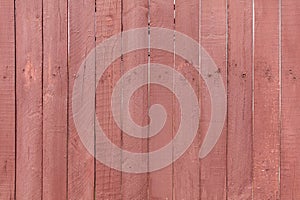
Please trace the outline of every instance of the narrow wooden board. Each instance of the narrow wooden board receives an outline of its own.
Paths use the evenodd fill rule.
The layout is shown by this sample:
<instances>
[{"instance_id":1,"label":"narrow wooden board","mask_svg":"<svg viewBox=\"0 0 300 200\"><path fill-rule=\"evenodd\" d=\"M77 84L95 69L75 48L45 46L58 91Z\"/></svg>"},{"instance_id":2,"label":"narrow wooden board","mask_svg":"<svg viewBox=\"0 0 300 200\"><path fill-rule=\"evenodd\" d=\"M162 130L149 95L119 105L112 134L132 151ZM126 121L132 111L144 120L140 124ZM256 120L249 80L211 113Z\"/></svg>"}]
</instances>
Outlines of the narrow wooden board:
<instances>
[{"instance_id":1,"label":"narrow wooden board","mask_svg":"<svg viewBox=\"0 0 300 200\"><path fill-rule=\"evenodd\" d=\"M174 199L200 199L200 161L199 157L200 143L201 134L199 129L197 135L194 140L192 144L184 154L178 160L174 162L174 168L173 187ZM185 1L183 0L176 0L175 5L175 31L185 34L197 42L199 42L200 30L200 22L199 20L201 15L200 6L200 1L196 0ZM190 83L194 90L194 92L199 99L199 103L201 100L199 95L200 89L200 74L195 70L193 65L183 58L176 56L175 59L175 69L184 76L186 80ZM181 123L180 118L182 114L179 107L174 107L174 114L173 118L174 128ZM177 46L176 35L175 38L175 55L177 50ZM180 87L177 83L173 83L176 85L173 87ZM200 53L200 49L196 53ZM192 134L187 132L184 134ZM187 46L186 49L191 48ZM174 134L176 134L176 130ZM200 60L200 54L199 57Z\"/></svg>"},{"instance_id":2,"label":"narrow wooden board","mask_svg":"<svg viewBox=\"0 0 300 200\"><path fill-rule=\"evenodd\" d=\"M226 75L227 71L226 64L227 66L226 53L226 18L227 6L225 0L203 0L201 6L201 37L200 39L202 47L204 47L216 64L223 78L223 79L226 88L227 79ZM201 190L201 199L226 199L226 151L227 125L225 122L222 134L214 148L207 157L201 160ZM201 136L206 134L207 128L210 121L210 100L210 96L206 90L206 84L201 84L201 109L200 132Z\"/></svg>"},{"instance_id":3,"label":"narrow wooden board","mask_svg":"<svg viewBox=\"0 0 300 200\"><path fill-rule=\"evenodd\" d=\"M111 109L111 96L116 82L120 79L121 67L121 58L120 58L110 66L99 81L96 96L96 109L97 119L103 130L112 142L120 147L121 145L121 132L114 121ZM121 0L96 0L96 19L95 23L96 27L96 44L98 45L106 39L121 32ZM96 160L96 165L95 199L111 199L116 200L121 199L121 183L122 173L104 165L100 162ZM109 152L110 148L105 150ZM114 46L109 47L113 48ZM96 152L96 154L100 152ZM120 164L121 166L121 159Z\"/></svg>"},{"instance_id":4,"label":"narrow wooden board","mask_svg":"<svg viewBox=\"0 0 300 200\"><path fill-rule=\"evenodd\" d=\"M227 198L233 200L248 199L252 199L252 77L252 51L252 1L246 0L241 1L229 0L228 3L228 82L228 127L227 150Z\"/></svg>"},{"instance_id":5,"label":"narrow wooden board","mask_svg":"<svg viewBox=\"0 0 300 200\"><path fill-rule=\"evenodd\" d=\"M172 139L173 132L172 128L173 100L174 96L171 91L160 85L150 83L149 87L149 106L152 106L154 104L159 104L163 106L166 110L168 116L166 122L164 126L156 136L149 138L149 151L151 152L159 149L168 144ZM169 166L154 172L149 173L149 199L172 199L173 183L173 168L171 164ZM151 28L154 27L167 28L173 30L174 28L174 4L173 0L150 0L150 42L151 40ZM174 55L166 52L155 49L150 49L150 63L158 63L166 65L174 68ZM154 75L150 67L149 71L150 73L149 82L152 82L150 78Z\"/></svg>"},{"instance_id":6,"label":"narrow wooden board","mask_svg":"<svg viewBox=\"0 0 300 200\"><path fill-rule=\"evenodd\" d=\"M134 1L128 0L124 0L122 8L122 26L124 31L136 28L144 27L148 27L148 17L149 7L148 0L138 0ZM122 199L136 199L134 200L143 199L148 199L148 174L146 173L140 174L122 173ZM137 90L131 98L129 111L133 119L137 124L142 125L147 125L148 123L147 112L148 114L148 94L147 85ZM123 57L121 75L122 75L127 71L139 65L140 64L144 64L148 62L148 52L147 48L146 50L141 50L126 54ZM148 152L148 139L139 139L131 137L122 132L122 148L130 151L139 152ZM147 82L147 72L140 74L141 79L145 79ZM139 40L147 40L147 38L136 38L137 42Z\"/></svg>"},{"instance_id":7,"label":"narrow wooden board","mask_svg":"<svg viewBox=\"0 0 300 200\"><path fill-rule=\"evenodd\" d=\"M1 3L0 12L0 120L0 189L0 199L14 199L15 170L15 36L14 9L14 1L6 1Z\"/></svg>"},{"instance_id":8,"label":"narrow wooden board","mask_svg":"<svg viewBox=\"0 0 300 200\"><path fill-rule=\"evenodd\" d=\"M67 1L59 0L43 0L43 56L44 56L43 69L43 144L43 199L61 199L67 197L67 124L68 86L67 51L68 53L67 44Z\"/></svg>"},{"instance_id":9,"label":"narrow wooden board","mask_svg":"<svg viewBox=\"0 0 300 200\"><path fill-rule=\"evenodd\" d=\"M16 71L17 99L17 134L16 141L17 145L16 172L16 199L42 199L42 117L42 87L43 83L42 78L43 56L42 39L42 1L24 0L15 0L16 8L16 63L17 67Z\"/></svg>"},{"instance_id":10,"label":"narrow wooden board","mask_svg":"<svg viewBox=\"0 0 300 200\"><path fill-rule=\"evenodd\" d=\"M282 120L281 141L281 162L280 179L281 187L280 194L282 200L296 199L300 199L300 152L299 148L300 142L300 137L299 135L300 127L299 123L300 111L299 103L300 99L300 92L299 94L300 86L300 71L299 67L300 63L299 55L300 49L299 45L300 39L299 35L300 27L300 23L299 19L300 15L300 2L295 0L289 1L282 1L282 6L281 8L282 16L282 80L281 87L282 85L282 115L281 122Z\"/></svg>"},{"instance_id":11,"label":"narrow wooden board","mask_svg":"<svg viewBox=\"0 0 300 200\"><path fill-rule=\"evenodd\" d=\"M77 72L81 64L86 58L88 54L95 46L95 30L94 26L95 20L95 0L88 0L86 1L69 1L69 64L68 68L69 72L69 124L68 151L68 199L85 199L87 200L94 199L94 156L88 153L88 152L82 143L77 132L73 119L72 104L72 94L74 81L77 77Z\"/></svg>"},{"instance_id":12,"label":"narrow wooden board","mask_svg":"<svg viewBox=\"0 0 300 200\"><path fill-rule=\"evenodd\" d=\"M280 92L279 87L279 1L273 0L267 2L263 0L254 0L255 8L254 49L254 107L253 148L253 199L279 199L279 159L280 155L279 142L279 129L280 125L279 118L279 96Z\"/></svg>"}]
</instances>

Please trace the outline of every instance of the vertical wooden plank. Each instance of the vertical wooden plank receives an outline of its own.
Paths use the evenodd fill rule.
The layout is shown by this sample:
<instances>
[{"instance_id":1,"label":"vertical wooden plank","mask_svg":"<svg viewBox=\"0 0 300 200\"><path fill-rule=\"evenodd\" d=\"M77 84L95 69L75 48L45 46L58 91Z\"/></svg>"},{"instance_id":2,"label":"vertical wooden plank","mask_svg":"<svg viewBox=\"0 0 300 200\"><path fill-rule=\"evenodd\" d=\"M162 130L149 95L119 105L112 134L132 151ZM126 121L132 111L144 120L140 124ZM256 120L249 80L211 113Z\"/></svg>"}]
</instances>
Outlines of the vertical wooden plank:
<instances>
[{"instance_id":1,"label":"vertical wooden plank","mask_svg":"<svg viewBox=\"0 0 300 200\"><path fill-rule=\"evenodd\" d=\"M178 160L174 162L174 175L173 180L174 184L173 189L174 195L174 199L200 199L200 162L199 158L200 140L200 133L198 130L198 134L195 138L192 144L184 154ZM199 36L200 24L199 20L200 12L200 1L196 0L185 1L183 0L175 0L175 30L188 36L198 42L199 40ZM175 60L175 69L182 74L191 85L192 86L197 97L199 97L200 78L200 74L196 71L192 65L192 63L188 63L189 61L183 59L176 55ZM173 118L173 123L177 126L181 123L180 118L181 114L180 112L180 108L175 106L175 110ZM176 35L175 38L175 55L177 50L176 41ZM189 49L188 45L186 48ZM199 51L195 53L199 53Z\"/></svg>"},{"instance_id":2,"label":"vertical wooden plank","mask_svg":"<svg viewBox=\"0 0 300 200\"><path fill-rule=\"evenodd\" d=\"M227 6L228 4L228 124L227 155L227 198L233 200L248 199L252 199L252 77L252 8L252 1L247 0L239 1L229 0Z\"/></svg>"},{"instance_id":3,"label":"vertical wooden plank","mask_svg":"<svg viewBox=\"0 0 300 200\"><path fill-rule=\"evenodd\" d=\"M226 57L226 10L227 5L225 0L203 0L201 6L201 37L200 39L202 47L205 48L208 53L214 61L219 69L222 76L226 88L226 75L227 71L226 66L227 62ZM201 199L226 199L226 139L227 127L225 122L223 132L214 148L207 157L201 160ZM210 98L209 94L205 92L206 84L201 84L201 92L200 96L202 105L201 108L200 131L201 135L205 135L207 130L208 125L210 122L210 108Z\"/></svg>"},{"instance_id":4,"label":"vertical wooden plank","mask_svg":"<svg viewBox=\"0 0 300 200\"><path fill-rule=\"evenodd\" d=\"M149 7L148 0L138 0L134 1L130 0L123 0L122 19L122 26L124 31L136 28L144 27L148 27L148 13ZM148 173L136 174L122 173L122 199L148 199ZM141 125L147 125L148 121L147 117L148 97L147 86L144 86L136 91L134 95L131 98L130 106L129 110L132 117L135 123ZM148 62L148 50L140 50L133 52L129 53L123 56L122 69L122 75L127 71L139 65L140 64L144 64ZM122 136L122 148L134 152L148 152L148 139L139 139L131 137L123 133ZM147 79L147 72L140 74L141 79ZM136 38L136 40L144 40L147 38Z\"/></svg>"},{"instance_id":5,"label":"vertical wooden plank","mask_svg":"<svg viewBox=\"0 0 300 200\"><path fill-rule=\"evenodd\" d=\"M255 37L254 42L254 108L253 151L253 199L279 199L279 92L279 41L279 0L272 0L267 2L263 0L255 0L255 24L254 33Z\"/></svg>"},{"instance_id":6,"label":"vertical wooden plank","mask_svg":"<svg viewBox=\"0 0 300 200\"><path fill-rule=\"evenodd\" d=\"M44 41L43 84L43 199L59 199L66 198L67 192L67 99L68 85L67 62L67 1L59 0L43 0L43 37Z\"/></svg>"},{"instance_id":7,"label":"vertical wooden plank","mask_svg":"<svg viewBox=\"0 0 300 200\"><path fill-rule=\"evenodd\" d=\"M95 46L95 34L94 25L95 21L94 17L95 13L95 1L93 0L78 1L74 0L70 0L69 3L69 72L69 97L72 97L72 93L74 81L77 77L76 74L81 64L86 58L88 54ZM74 125L72 107L72 98L69 98L69 127L68 150L68 199L88 199L86 200L94 199L94 157L87 152L81 141Z\"/></svg>"},{"instance_id":8,"label":"vertical wooden plank","mask_svg":"<svg viewBox=\"0 0 300 200\"><path fill-rule=\"evenodd\" d=\"M282 1L282 119L281 142L281 167L280 174L281 190L280 192L282 200L295 199L300 199L300 150L299 152L300 138L299 134L300 128L299 124L300 110L299 106L300 94L299 92L300 88L300 84L299 80L300 76L300 71L299 67L300 63L299 55L300 49L299 45L300 39L299 35L300 27L300 23L299 19L300 15L300 2L295 0L289 1Z\"/></svg>"},{"instance_id":9,"label":"vertical wooden plank","mask_svg":"<svg viewBox=\"0 0 300 200\"><path fill-rule=\"evenodd\" d=\"M156 84L150 84L149 93L149 106L155 104L159 104L163 106L166 110L167 114L167 120L164 126L157 136L149 138L149 152L154 151L164 146L172 140L173 133L172 128L173 100L174 96L172 92L161 86ZM154 172L149 173L149 199L172 199L173 175L173 168L171 164L169 166ZM174 29L174 0L150 0L150 41L151 39L151 27L158 27L163 28ZM155 49L150 49L150 62L163 64L174 68L174 55L166 52ZM151 83L152 72L150 67L150 76L149 80Z\"/></svg>"},{"instance_id":10,"label":"vertical wooden plank","mask_svg":"<svg viewBox=\"0 0 300 200\"><path fill-rule=\"evenodd\" d=\"M18 199L42 199L42 66L42 56L43 52L42 43L42 1L22 0L18 0L15 2L16 6L16 63L17 67L16 72L17 96L17 145L16 198Z\"/></svg>"},{"instance_id":11,"label":"vertical wooden plank","mask_svg":"<svg viewBox=\"0 0 300 200\"><path fill-rule=\"evenodd\" d=\"M96 112L99 123L105 133L114 144L121 146L121 131L114 122L111 110L111 97L115 84L120 79L121 65L121 59L117 59L105 72L100 80L97 88L96 101ZM99 45L104 40L112 36L121 32L121 0L96 0L96 44ZM95 199L111 199L116 200L121 199L121 172L110 168L97 161L96 162L96 172ZM110 149L106 150L110 152Z\"/></svg>"},{"instance_id":12,"label":"vertical wooden plank","mask_svg":"<svg viewBox=\"0 0 300 200\"><path fill-rule=\"evenodd\" d=\"M0 189L0 199L14 199L15 170L15 33L14 29L15 25L14 20L14 1L6 1L1 3L0 12L0 120Z\"/></svg>"}]
</instances>

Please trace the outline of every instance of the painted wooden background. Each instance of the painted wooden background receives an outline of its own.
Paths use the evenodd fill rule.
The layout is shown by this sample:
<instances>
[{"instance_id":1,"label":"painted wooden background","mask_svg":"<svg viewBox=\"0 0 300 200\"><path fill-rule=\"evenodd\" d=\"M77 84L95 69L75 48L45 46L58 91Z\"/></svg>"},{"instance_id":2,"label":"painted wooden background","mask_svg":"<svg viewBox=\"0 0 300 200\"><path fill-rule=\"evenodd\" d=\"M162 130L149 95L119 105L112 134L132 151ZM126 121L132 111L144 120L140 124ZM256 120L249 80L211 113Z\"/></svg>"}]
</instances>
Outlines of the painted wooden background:
<instances>
[{"instance_id":1,"label":"painted wooden background","mask_svg":"<svg viewBox=\"0 0 300 200\"><path fill-rule=\"evenodd\" d=\"M300 0L181 0L107 0L0 0L0 199L88 199L122 199L151 200L165 199L241 200L248 199L267 200L300 200L300 55ZM201 44L213 58L218 66L223 77L227 90L228 105L227 120L221 137L213 151L204 160L199 160L198 152L210 119L209 96L204 83L193 70L190 63L175 55L157 50L151 50L149 56L147 50L137 51L124 55L113 63L101 79L96 94L96 112L99 120L113 142L125 149L140 152L151 151L163 146L176 131L179 118L178 102L171 92L160 86L143 87L134 94L131 101L131 113L137 124L147 124L147 106L156 103L162 103L170 114L161 135L147 140L138 140L121 133L115 124L109 108L112 90L117 81L125 72L139 64L153 61L172 66L186 77L192 85L201 103L201 116L199 134L187 152L178 160L171 165L159 171L143 174L132 174L119 172L105 166L96 160L85 150L76 131L72 116L71 99L73 85L78 68L91 49L104 40L117 33L134 28L147 26L169 28L186 34ZM147 79L147 74L140 74L143 78Z\"/></svg>"}]
</instances>

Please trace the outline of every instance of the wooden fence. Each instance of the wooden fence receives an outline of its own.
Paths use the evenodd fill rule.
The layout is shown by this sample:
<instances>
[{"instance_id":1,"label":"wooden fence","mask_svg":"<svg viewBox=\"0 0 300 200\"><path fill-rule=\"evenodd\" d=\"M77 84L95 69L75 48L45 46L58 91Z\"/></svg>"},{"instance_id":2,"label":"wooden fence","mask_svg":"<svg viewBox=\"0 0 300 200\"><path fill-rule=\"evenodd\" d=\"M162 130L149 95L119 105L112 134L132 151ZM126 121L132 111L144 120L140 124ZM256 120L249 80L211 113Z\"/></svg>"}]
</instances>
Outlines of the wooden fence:
<instances>
[{"instance_id":1,"label":"wooden fence","mask_svg":"<svg viewBox=\"0 0 300 200\"><path fill-rule=\"evenodd\" d=\"M300 200L300 194L300 78L300 0L181 0L107 0L1 0L0 5L0 199L114 199L131 199L142 200L149 199L222 200L267 199ZM205 159L199 159L198 153L210 120L210 98L204 82L193 69L192 64L180 57L160 50L151 50L148 57L148 49L131 52L124 55L113 63L100 80L96 95L96 113L99 121L110 139L117 145L130 151L141 152L153 151L165 145L172 137L178 128L180 108L173 94L165 88L155 85L141 88L135 92L131 100L131 115L137 124L147 125L147 106L157 103L162 104L168 112L167 122L159 135L149 139L136 139L122 133L115 123L110 110L110 96L116 83L124 73L141 63L155 62L173 66L190 82L201 103L201 116L198 134L193 143L182 157L169 166L155 172L139 174L121 172L105 166L86 151L78 135L74 124L72 110L72 88L80 65L92 49L106 39L118 33L135 28L148 26L172 29L187 35L200 43L215 61L223 78L227 91L227 118L221 137L212 152ZM140 76L147 79L147 73Z\"/></svg>"}]
</instances>

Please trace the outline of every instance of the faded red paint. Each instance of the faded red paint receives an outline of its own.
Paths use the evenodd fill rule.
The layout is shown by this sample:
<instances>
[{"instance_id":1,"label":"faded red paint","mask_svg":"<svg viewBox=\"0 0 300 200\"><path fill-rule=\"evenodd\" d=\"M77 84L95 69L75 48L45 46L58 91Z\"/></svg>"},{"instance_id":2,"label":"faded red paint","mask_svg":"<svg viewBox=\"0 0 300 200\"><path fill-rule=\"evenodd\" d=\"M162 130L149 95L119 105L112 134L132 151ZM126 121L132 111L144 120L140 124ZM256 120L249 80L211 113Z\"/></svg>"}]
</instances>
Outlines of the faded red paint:
<instances>
[{"instance_id":1,"label":"faded red paint","mask_svg":"<svg viewBox=\"0 0 300 200\"><path fill-rule=\"evenodd\" d=\"M299 130L299 55L300 3L296 0L283 1L273 0L268 2L261 0L253 0L255 7L252 11L253 1L215 0L176 0L175 5L173 0L142 0L134 1L126 0L50 1L17 0L3 3L0 9L0 199L104 199L255 199L299 199L300 175L300 160L298 147L300 143ZM162 103L168 112L169 119L160 134L150 139L139 139L123 134L114 122L110 108L111 94L116 83L124 73L136 66L151 61L172 66L184 75L191 84L199 98L201 113L199 135L185 154L171 165L161 170L145 174L130 174L110 169L94 159L83 146L77 133L73 122L71 101L74 79L81 63L95 46L109 37L122 31L149 25L153 27L164 27L184 33L201 43L215 61L227 87L228 101L228 118L221 137L213 151L204 160L199 160L198 152L210 120L210 98L204 82L188 62L178 56L159 50L151 50L149 58L147 50L132 52L115 61L104 74L97 89L96 98L96 112L99 122L108 133L108 137L119 147L137 152L147 152L163 146L172 139L178 128L180 111L178 103L170 91L157 85L151 85L149 91L146 85L134 93L130 103L131 116L137 124L144 125L148 123L148 106L154 103ZM140 75L148 80L148 73Z\"/></svg>"}]
</instances>

